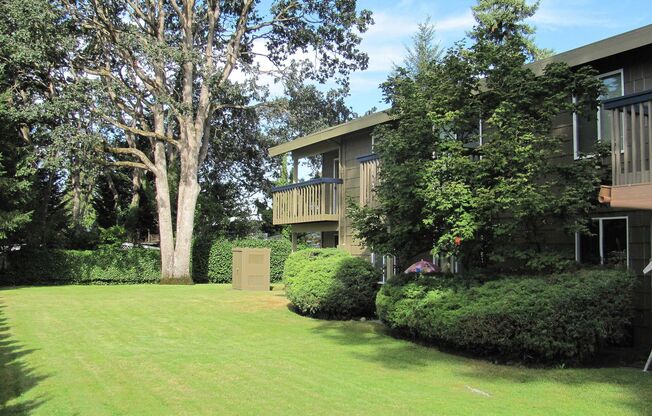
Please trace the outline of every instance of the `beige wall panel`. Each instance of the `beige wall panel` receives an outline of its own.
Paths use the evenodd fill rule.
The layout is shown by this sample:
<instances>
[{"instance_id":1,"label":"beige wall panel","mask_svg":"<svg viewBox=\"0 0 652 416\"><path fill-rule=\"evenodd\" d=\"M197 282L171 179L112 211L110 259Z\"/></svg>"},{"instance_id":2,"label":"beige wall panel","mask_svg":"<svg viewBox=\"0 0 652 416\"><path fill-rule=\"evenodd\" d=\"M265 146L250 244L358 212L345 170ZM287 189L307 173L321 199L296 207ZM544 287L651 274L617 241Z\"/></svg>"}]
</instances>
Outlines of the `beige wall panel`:
<instances>
[{"instance_id":1,"label":"beige wall panel","mask_svg":"<svg viewBox=\"0 0 652 416\"><path fill-rule=\"evenodd\" d=\"M344 166L343 175L346 196L343 202L343 208L345 209L346 203L346 199L351 198L355 200L359 200L359 182L360 178L359 165L357 158L371 153L371 134L372 130L370 129L349 136L344 140L342 161ZM345 213L339 224L340 240L341 247L353 255L359 256L365 253L365 248L354 238L351 223Z\"/></svg>"},{"instance_id":2,"label":"beige wall panel","mask_svg":"<svg viewBox=\"0 0 652 416\"><path fill-rule=\"evenodd\" d=\"M340 151L336 151L332 152L327 152L322 155L322 177L329 178L333 178L333 165L334 159L338 157Z\"/></svg>"}]
</instances>

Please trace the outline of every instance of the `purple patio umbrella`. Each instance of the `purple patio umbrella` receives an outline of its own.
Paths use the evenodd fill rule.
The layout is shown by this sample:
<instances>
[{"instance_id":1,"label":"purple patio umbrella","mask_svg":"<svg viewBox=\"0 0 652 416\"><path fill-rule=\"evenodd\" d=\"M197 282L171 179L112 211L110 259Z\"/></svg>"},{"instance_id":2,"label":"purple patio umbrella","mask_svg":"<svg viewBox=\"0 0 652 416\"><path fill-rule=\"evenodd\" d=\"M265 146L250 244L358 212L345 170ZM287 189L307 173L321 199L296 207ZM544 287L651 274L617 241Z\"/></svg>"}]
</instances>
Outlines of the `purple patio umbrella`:
<instances>
[{"instance_id":1,"label":"purple patio umbrella","mask_svg":"<svg viewBox=\"0 0 652 416\"><path fill-rule=\"evenodd\" d=\"M428 261L421 259L421 260L413 264L407 268L404 272L405 274L414 273L430 274L439 272L440 268L432 263Z\"/></svg>"}]
</instances>

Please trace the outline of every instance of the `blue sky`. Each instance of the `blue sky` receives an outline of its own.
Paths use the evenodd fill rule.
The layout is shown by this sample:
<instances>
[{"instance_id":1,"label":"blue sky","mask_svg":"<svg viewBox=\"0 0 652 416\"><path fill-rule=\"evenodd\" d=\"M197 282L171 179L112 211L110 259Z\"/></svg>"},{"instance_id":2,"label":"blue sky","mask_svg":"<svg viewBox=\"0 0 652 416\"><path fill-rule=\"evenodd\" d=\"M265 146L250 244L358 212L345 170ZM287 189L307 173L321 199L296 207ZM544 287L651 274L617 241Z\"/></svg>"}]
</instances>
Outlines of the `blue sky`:
<instances>
[{"instance_id":1,"label":"blue sky","mask_svg":"<svg viewBox=\"0 0 652 416\"><path fill-rule=\"evenodd\" d=\"M445 48L462 39L474 23L470 8L477 2L464 0L358 0L359 7L373 11L375 23L363 36L362 49L370 56L369 69L351 75L351 95L346 102L358 113L362 114L372 107L385 108L378 85L386 79L394 63L400 63L405 55L405 46L410 44L411 36L415 33L418 23L423 22L429 16L434 24L439 42ZM552 49L558 53L652 23L652 3L648 0L542 0L538 13L529 22L538 29L535 38L538 46Z\"/></svg>"}]
</instances>

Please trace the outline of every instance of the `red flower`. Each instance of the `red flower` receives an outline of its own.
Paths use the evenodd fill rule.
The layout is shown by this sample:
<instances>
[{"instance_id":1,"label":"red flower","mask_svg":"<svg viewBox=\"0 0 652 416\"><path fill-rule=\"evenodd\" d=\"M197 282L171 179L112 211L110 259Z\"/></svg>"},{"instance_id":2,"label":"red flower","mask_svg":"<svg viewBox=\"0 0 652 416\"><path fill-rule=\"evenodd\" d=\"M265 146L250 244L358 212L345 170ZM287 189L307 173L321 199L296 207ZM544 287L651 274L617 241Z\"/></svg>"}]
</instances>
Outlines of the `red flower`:
<instances>
[{"instance_id":1,"label":"red flower","mask_svg":"<svg viewBox=\"0 0 652 416\"><path fill-rule=\"evenodd\" d=\"M462 241L461 237L457 236L456 236L454 240L454 242L456 246L460 246Z\"/></svg>"}]
</instances>

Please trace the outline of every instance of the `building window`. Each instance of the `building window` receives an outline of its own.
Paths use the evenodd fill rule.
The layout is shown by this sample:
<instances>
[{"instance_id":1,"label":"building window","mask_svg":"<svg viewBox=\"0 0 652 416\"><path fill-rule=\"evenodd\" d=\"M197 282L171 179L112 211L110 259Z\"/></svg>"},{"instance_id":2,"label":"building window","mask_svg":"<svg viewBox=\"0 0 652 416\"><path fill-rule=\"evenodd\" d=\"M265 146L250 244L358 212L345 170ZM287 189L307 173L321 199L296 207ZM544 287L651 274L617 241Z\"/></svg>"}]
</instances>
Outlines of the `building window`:
<instances>
[{"instance_id":1,"label":"building window","mask_svg":"<svg viewBox=\"0 0 652 416\"><path fill-rule=\"evenodd\" d=\"M593 112L588 109L581 114L573 113L573 140L574 158L577 159L583 154L589 154L593 151L596 141L611 140L613 122L611 112L605 112L600 108ZM624 95L624 86L623 69L603 74L599 76L603 83L606 89L604 94L600 96L600 100L604 100L619 97Z\"/></svg>"},{"instance_id":2,"label":"building window","mask_svg":"<svg viewBox=\"0 0 652 416\"><path fill-rule=\"evenodd\" d=\"M380 255L375 253L371 253L370 263L377 269L382 272L382 275L380 283L386 283L389 278L393 277L396 273L396 257L391 255Z\"/></svg>"},{"instance_id":3,"label":"building window","mask_svg":"<svg viewBox=\"0 0 652 416\"><path fill-rule=\"evenodd\" d=\"M629 244L628 221L627 217L607 217L603 218L593 218L589 225L591 235L576 235L576 259L583 264L604 265L621 266L625 268L629 266Z\"/></svg>"}]
</instances>

